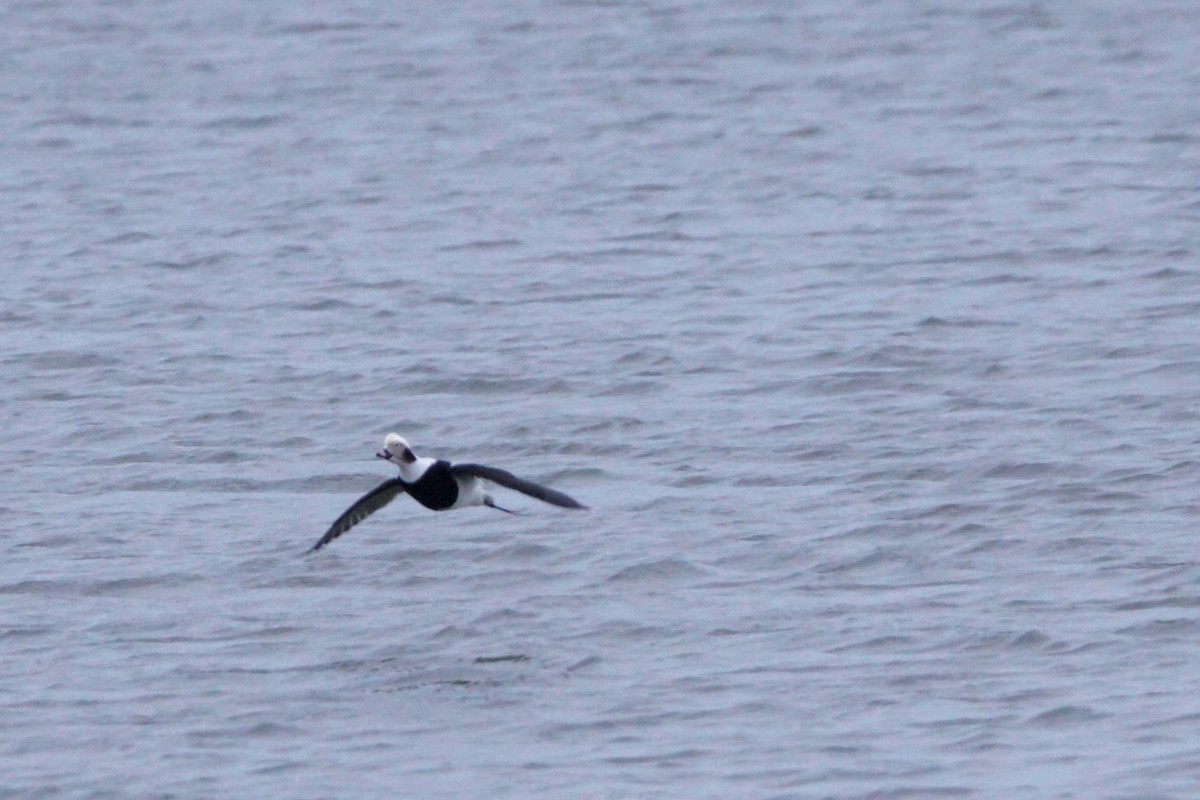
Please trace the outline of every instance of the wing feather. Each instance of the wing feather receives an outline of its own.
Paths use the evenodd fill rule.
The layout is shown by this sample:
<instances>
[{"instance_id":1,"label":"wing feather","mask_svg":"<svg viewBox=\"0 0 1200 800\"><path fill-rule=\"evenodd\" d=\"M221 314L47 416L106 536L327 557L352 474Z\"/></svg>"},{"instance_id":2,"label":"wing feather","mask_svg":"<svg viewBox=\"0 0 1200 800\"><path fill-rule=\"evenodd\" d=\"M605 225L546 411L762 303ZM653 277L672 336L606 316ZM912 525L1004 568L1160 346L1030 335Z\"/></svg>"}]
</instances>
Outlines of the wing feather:
<instances>
[{"instance_id":1,"label":"wing feather","mask_svg":"<svg viewBox=\"0 0 1200 800\"><path fill-rule=\"evenodd\" d=\"M308 552L312 552L318 550L388 504L397 496L405 491L405 484L397 477L385 481L360 498L336 519L326 532Z\"/></svg>"},{"instance_id":2,"label":"wing feather","mask_svg":"<svg viewBox=\"0 0 1200 800\"><path fill-rule=\"evenodd\" d=\"M565 508L578 509L588 508L564 493L518 477L505 470L480 464L454 464L450 470L457 475L474 476L522 493L550 504Z\"/></svg>"}]
</instances>

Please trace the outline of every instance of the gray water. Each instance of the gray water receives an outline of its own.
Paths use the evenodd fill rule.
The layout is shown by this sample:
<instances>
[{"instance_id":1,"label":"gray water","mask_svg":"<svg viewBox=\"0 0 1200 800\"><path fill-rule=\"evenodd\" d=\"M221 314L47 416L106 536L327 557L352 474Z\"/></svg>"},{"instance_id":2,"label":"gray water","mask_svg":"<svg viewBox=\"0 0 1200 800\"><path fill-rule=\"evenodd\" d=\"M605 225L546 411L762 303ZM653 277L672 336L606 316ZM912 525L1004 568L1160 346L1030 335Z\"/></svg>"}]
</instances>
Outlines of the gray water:
<instances>
[{"instance_id":1,"label":"gray water","mask_svg":"<svg viewBox=\"0 0 1200 800\"><path fill-rule=\"evenodd\" d=\"M3 494L0 498L0 797L843 798L1195 798L1200 780L1200 566L1196 554L1200 434L1200 16L1186 0L962 3L92 3L47 1L0 8L0 207ZM349 503L395 470L371 456L392 429L425 455L492 463L573 494L593 508L573 514L507 492L516 518L480 508L435 515L404 497L316 555L302 554Z\"/></svg>"}]
</instances>

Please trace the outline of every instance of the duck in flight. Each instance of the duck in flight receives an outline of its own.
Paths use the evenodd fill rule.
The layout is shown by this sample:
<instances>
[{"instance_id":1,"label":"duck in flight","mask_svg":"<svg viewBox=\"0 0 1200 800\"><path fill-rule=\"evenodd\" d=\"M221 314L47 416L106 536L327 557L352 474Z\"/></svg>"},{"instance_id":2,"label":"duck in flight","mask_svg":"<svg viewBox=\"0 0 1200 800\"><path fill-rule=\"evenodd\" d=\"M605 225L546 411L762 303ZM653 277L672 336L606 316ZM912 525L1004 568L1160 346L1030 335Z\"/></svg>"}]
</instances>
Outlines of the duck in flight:
<instances>
[{"instance_id":1,"label":"duck in flight","mask_svg":"<svg viewBox=\"0 0 1200 800\"><path fill-rule=\"evenodd\" d=\"M476 505L483 505L511 514L515 512L497 505L485 490L483 481L488 481L563 508L582 509L586 507L566 494L520 478L502 469L478 464L452 464L447 461L426 457L418 458L404 438L395 433L389 433L385 439L384 448L375 455L398 466L399 476L385 481L361 497L339 516L309 552L318 550L388 504L398 495L406 492L422 505L432 510L439 511Z\"/></svg>"}]
</instances>

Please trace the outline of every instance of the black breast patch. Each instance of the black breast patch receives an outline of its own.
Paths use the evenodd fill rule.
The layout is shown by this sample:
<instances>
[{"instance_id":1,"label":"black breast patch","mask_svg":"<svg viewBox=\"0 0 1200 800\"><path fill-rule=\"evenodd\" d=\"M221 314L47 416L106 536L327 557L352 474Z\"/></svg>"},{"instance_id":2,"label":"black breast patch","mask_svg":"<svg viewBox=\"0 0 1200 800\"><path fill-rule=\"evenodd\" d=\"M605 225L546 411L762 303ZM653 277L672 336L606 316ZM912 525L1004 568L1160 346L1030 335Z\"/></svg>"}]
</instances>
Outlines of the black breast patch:
<instances>
[{"instance_id":1,"label":"black breast patch","mask_svg":"<svg viewBox=\"0 0 1200 800\"><path fill-rule=\"evenodd\" d=\"M431 510L444 510L452 506L458 498L458 486L447 461L439 460L429 467L417 481L407 485L407 489L412 498Z\"/></svg>"}]
</instances>

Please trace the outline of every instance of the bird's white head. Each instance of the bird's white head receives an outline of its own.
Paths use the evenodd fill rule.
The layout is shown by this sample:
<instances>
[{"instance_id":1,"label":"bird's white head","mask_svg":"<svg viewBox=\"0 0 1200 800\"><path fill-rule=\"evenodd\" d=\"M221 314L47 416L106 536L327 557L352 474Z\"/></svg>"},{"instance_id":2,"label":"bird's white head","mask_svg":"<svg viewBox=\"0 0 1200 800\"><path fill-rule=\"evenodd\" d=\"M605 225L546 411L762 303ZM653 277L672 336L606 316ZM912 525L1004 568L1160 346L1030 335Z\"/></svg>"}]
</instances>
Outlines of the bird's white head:
<instances>
[{"instance_id":1,"label":"bird's white head","mask_svg":"<svg viewBox=\"0 0 1200 800\"><path fill-rule=\"evenodd\" d=\"M376 454L376 457L391 461L399 466L401 464L411 464L416 461L416 457L407 440L395 433L390 433L385 437L384 448Z\"/></svg>"}]
</instances>

